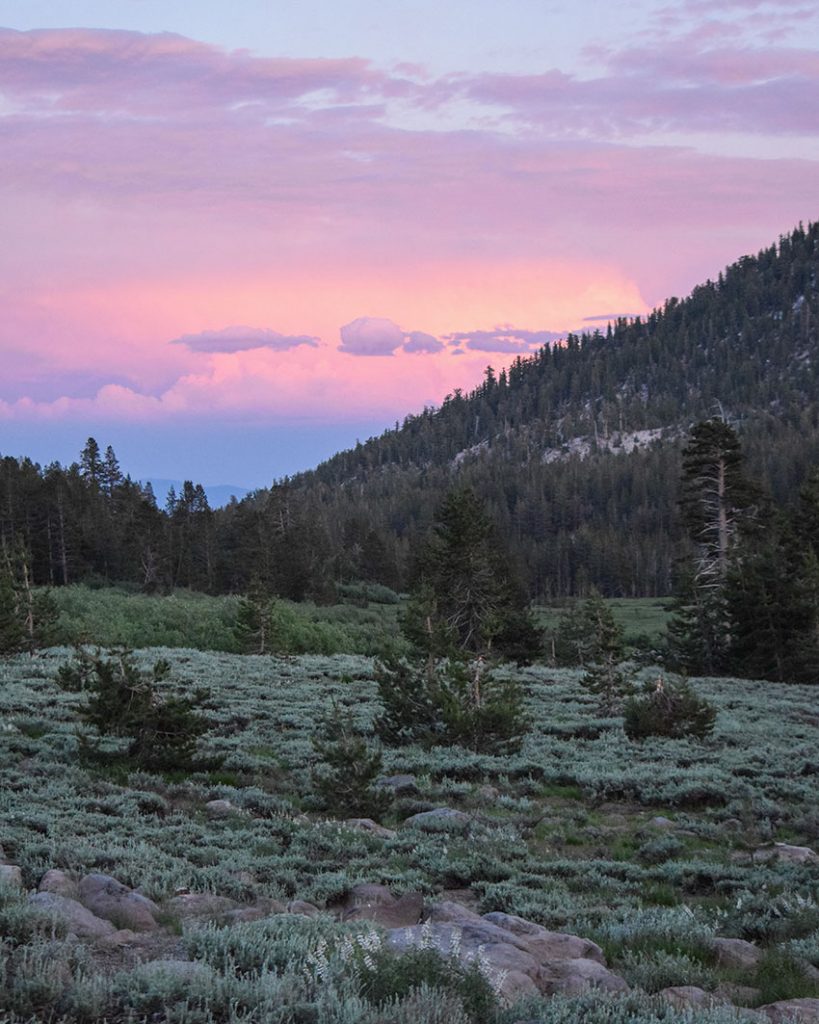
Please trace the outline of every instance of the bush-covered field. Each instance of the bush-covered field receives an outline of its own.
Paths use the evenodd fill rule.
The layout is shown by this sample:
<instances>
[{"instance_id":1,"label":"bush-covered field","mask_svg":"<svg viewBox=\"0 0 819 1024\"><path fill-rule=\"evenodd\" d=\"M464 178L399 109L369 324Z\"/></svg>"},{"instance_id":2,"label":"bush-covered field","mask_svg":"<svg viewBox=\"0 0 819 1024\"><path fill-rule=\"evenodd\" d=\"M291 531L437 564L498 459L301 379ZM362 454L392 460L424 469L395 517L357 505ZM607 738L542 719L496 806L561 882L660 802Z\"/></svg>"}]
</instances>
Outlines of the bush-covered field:
<instances>
[{"instance_id":1,"label":"bush-covered field","mask_svg":"<svg viewBox=\"0 0 819 1024\"><path fill-rule=\"evenodd\" d=\"M81 642L110 646L194 648L207 651L238 652L234 630L240 598L236 596L212 596L193 591L179 590L170 595L147 595L116 587L92 588L82 584L51 590L59 612L57 641L69 644ZM284 641L284 654L333 654L348 652L369 655L381 655L402 646L395 628L398 596L386 588L360 585L341 589L342 603L327 606L276 600L277 628Z\"/></svg>"},{"instance_id":2,"label":"bush-covered field","mask_svg":"<svg viewBox=\"0 0 819 1024\"><path fill-rule=\"evenodd\" d=\"M752 985L751 1003L819 993L799 964L819 964L819 866L755 861L752 853L767 842L819 845L819 720L815 689L729 679L696 681L697 688L719 706L716 728L709 740L626 740L621 720L594 717L594 698L579 686L580 673L537 666L520 671L531 729L519 753L500 758L448 747L386 749L385 773L415 773L419 793L398 799L383 823L396 831L387 839L350 829L315 812L309 772L317 757L311 739L317 720L332 700L349 708L362 729L369 730L377 710L371 660L361 656L252 657L181 649L143 650L137 655L146 668L160 656L172 663L166 691L211 690L204 710L213 724L202 753L222 759L220 768L186 777L159 776L79 763L76 711L81 695L61 691L53 680L67 648L0 662L0 841L8 861L22 866L24 886L33 890L48 868L109 873L161 903L183 888L247 901L264 897L332 905L360 881L458 899L484 912L501 910L596 940L636 993L601 1006L592 997L545 1001L507 1011L499 1020L642 1022L689 1020L650 995L668 985ZM346 925L285 916L226 929L186 926L178 939L185 953L209 967L192 984L85 959L46 922L38 923L10 889L0 899L4 962L0 976L7 1021L24 1021L57 1005L56 991L74 993L59 1011L69 1021L125 1020L118 1007L131 1006L134 1020L372 1022L459 1021L451 993L431 990L408 1006L377 1010L365 1000L341 954L327 967L331 984L310 980L303 964L323 937L336 949ZM750 939L765 948L767 959L752 977L717 965L711 942L716 935ZM418 811L444 806L465 811L469 821L432 833L401 823ZM237 809L222 820L209 819L204 804L221 797ZM702 1022L735 1019L722 1009L696 1012Z\"/></svg>"},{"instance_id":3,"label":"bush-covered field","mask_svg":"<svg viewBox=\"0 0 819 1024\"><path fill-rule=\"evenodd\" d=\"M118 587L94 588L79 584L51 590L59 612L57 641L63 643L87 642L103 645L123 644L132 647L186 647L209 651L238 652L234 631L239 601L238 596L215 596L180 589L170 595L148 595ZM401 600L395 592L375 584L349 584L338 587L338 603L330 605L276 601L280 622L288 644L286 654L331 654L352 653L378 656L404 647L396 626ZM670 617L667 598L607 599L605 601L624 630L627 647L638 648L658 645ZM535 618L545 635L547 656L550 638L568 604L535 608Z\"/></svg>"},{"instance_id":4,"label":"bush-covered field","mask_svg":"<svg viewBox=\"0 0 819 1024\"><path fill-rule=\"evenodd\" d=\"M659 643L671 617L670 606L671 598L608 598L605 603L611 610L617 623L623 628L625 642L628 647L642 647ZM535 609L538 623L549 635L558 627L562 614L571 606L571 602L566 601L558 605L541 606Z\"/></svg>"}]
</instances>

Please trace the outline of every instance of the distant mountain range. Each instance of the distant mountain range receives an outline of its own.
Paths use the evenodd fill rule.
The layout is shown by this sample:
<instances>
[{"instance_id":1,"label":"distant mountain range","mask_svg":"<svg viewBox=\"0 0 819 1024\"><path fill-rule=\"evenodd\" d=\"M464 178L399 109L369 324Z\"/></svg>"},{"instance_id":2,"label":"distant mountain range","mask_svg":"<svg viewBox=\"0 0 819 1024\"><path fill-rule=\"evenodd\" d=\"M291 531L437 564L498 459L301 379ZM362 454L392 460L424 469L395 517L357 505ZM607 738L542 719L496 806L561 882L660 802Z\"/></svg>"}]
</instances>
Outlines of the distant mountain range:
<instances>
[{"instance_id":1,"label":"distant mountain range","mask_svg":"<svg viewBox=\"0 0 819 1024\"><path fill-rule=\"evenodd\" d=\"M222 508L230 502L232 497L240 500L250 493L249 489L229 484L220 484L218 485L203 485L210 507L214 509ZM165 499L172 486L178 495L183 486L184 481L179 480L156 478L151 477L138 481L143 485L150 483L160 508L164 506Z\"/></svg>"}]
</instances>

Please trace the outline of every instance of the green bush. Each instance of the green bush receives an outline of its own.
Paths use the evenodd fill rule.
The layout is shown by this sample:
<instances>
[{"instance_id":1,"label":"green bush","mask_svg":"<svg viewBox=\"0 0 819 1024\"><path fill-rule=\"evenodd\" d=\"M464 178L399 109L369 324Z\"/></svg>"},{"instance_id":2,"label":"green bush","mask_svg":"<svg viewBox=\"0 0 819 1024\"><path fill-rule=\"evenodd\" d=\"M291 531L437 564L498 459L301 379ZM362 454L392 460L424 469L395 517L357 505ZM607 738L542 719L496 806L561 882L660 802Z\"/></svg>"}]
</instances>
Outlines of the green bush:
<instances>
[{"instance_id":1,"label":"green bush","mask_svg":"<svg viewBox=\"0 0 819 1024\"><path fill-rule=\"evenodd\" d=\"M785 1000L803 998L819 998L819 982L808 976L804 962L786 950L771 949L765 952L756 969L754 977L754 985L760 990L759 1005Z\"/></svg>"},{"instance_id":2,"label":"green bush","mask_svg":"<svg viewBox=\"0 0 819 1024\"><path fill-rule=\"evenodd\" d=\"M128 739L127 760L135 767L147 770L194 770L197 740L209 729L209 722L194 710L207 696L200 691L193 699L158 695L156 686L170 671L170 663L161 659L155 663L150 674L140 670L131 651L109 652L106 657L98 650L93 654L79 647L74 662L62 665L57 672L57 682L63 690L83 693L85 699L79 711L84 723L92 726L100 736L110 736ZM116 755L105 754L86 739L82 748L85 755L104 760L116 760Z\"/></svg>"},{"instance_id":3,"label":"green bush","mask_svg":"<svg viewBox=\"0 0 819 1024\"><path fill-rule=\"evenodd\" d=\"M370 951L362 951L357 959L356 972L361 994L369 1002L380 1009L398 1001L402 1001L422 990L437 990L451 994L471 1024L490 1024L495 1019L498 1009L497 999L491 983L476 960L466 966L456 955L444 956L434 948L411 949L398 955L388 949L376 948Z\"/></svg>"},{"instance_id":4,"label":"green bush","mask_svg":"<svg viewBox=\"0 0 819 1024\"><path fill-rule=\"evenodd\" d=\"M701 740L713 731L716 717L716 708L704 698L697 695L686 681L671 683L660 677L655 684L648 684L643 696L633 696L626 701L624 709L624 729L629 739L640 740L650 736L661 736L673 738L692 736Z\"/></svg>"},{"instance_id":5,"label":"green bush","mask_svg":"<svg viewBox=\"0 0 819 1024\"><path fill-rule=\"evenodd\" d=\"M394 744L410 743L455 745L495 755L512 753L519 749L526 728L522 710L522 689L514 680L500 678L490 670L485 670L481 659L469 662L452 659L419 667L408 662L394 659L376 665L375 674L383 710L375 723L376 731L384 742Z\"/></svg>"}]
</instances>

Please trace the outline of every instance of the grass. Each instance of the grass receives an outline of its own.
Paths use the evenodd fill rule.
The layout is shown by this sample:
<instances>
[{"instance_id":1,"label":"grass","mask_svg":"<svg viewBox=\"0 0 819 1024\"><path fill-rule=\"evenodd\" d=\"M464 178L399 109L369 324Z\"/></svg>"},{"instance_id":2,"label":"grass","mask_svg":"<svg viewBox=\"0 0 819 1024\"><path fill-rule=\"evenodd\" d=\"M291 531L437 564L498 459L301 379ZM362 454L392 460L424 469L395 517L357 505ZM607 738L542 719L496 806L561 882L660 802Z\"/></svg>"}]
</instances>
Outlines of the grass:
<instances>
[{"instance_id":1,"label":"grass","mask_svg":"<svg viewBox=\"0 0 819 1024\"><path fill-rule=\"evenodd\" d=\"M606 601L613 613L615 620L623 627L627 646L646 639L651 643L659 642L671 617L670 608L671 598L613 598ZM556 628L568 604L564 602L558 605L539 606L535 609L538 623L545 630L550 633Z\"/></svg>"}]
</instances>

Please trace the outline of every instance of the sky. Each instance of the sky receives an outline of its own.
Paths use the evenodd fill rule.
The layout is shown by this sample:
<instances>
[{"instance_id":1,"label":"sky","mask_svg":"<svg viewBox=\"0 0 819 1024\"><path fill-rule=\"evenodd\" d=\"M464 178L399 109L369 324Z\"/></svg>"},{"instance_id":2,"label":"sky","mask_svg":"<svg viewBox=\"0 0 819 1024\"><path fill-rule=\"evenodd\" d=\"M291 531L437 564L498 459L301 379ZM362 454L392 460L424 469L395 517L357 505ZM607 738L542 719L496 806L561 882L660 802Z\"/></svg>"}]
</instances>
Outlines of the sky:
<instances>
[{"instance_id":1,"label":"sky","mask_svg":"<svg viewBox=\"0 0 819 1024\"><path fill-rule=\"evenodd\" d=\"M573 330L603 328L610 317L642 314L819 215L819 7L811 0L635 0L627 6L592 0L215 0L0 0L0 454L73 462L89 434L112 446L130 474L257 487L307 467L480 380L487 365L498 369Z\"/></svg>"}]
</instances>

